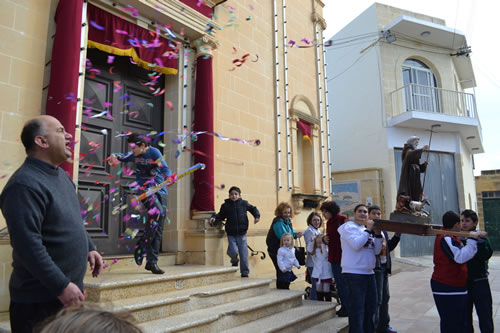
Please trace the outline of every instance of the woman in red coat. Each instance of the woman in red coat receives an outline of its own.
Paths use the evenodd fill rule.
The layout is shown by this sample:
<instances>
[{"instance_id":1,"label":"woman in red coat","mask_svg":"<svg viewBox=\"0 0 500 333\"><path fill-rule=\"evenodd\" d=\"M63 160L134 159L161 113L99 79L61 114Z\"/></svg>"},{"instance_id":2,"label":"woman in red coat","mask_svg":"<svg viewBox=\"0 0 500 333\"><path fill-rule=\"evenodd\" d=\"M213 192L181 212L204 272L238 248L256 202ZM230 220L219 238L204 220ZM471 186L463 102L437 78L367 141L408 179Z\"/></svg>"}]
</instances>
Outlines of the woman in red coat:
<instances>
[{"instance_id":1,"label":"woman in red coat","mask_svg":"<svg viewBox=\"0 0 500 333\"><path fill-rule=\"evenodd\" d=\"M340 225L344 223L347 218L346 216L340 214L340 207L333 201L326 201L321 205L320 209L324 217L327 221L327 230L326 230L329 253L328 261L331 263L337 290L341 303L341 307L337 312L337 316L342 317L347 317L348 315L347 308L348 310L348 297L347 286L342 275L341 261L342 253L340 239L340 235L337 230Z\"/></svg>"}]
</instances>

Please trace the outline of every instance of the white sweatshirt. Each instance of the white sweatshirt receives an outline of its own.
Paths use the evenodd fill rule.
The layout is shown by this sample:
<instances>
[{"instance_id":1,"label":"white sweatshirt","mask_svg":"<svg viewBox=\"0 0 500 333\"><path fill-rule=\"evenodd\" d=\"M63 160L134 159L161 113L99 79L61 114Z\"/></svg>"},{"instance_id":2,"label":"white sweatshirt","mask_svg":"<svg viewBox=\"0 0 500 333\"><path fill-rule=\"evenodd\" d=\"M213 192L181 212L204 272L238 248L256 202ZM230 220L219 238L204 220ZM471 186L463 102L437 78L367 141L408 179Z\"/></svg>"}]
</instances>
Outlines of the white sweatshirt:
<instances>
[{"instance_id":1,"label":"white sweatshirt","mask_svg":"<svg viewBox=\"0 0 500 333\"><path fill-rule=\"evenodd\" d=\"M375 255L380 253L382 246L382 238L377 238L372 236L371 233L367 232L365 226L361 226L352 221L348 221L339 227L338 230L341 238L342 256L341 261L342 273L362 274L367 275L374 274L373 268L375 267L376 261Z\"/></svg>"},{"instance_id":2,"label":"white sweatshirt","mask_svg":"<svg viewBox=\"0 0 500 333\"><path fill-rule=\"evenodd\" d=\"M295 253L295 249L294 247L290 248L283 246L278 249L277 258L278 265L281 270L290 271L291 271L293 266L300 268L299 262L296 258Z\"/></svg>"}]
</instances>

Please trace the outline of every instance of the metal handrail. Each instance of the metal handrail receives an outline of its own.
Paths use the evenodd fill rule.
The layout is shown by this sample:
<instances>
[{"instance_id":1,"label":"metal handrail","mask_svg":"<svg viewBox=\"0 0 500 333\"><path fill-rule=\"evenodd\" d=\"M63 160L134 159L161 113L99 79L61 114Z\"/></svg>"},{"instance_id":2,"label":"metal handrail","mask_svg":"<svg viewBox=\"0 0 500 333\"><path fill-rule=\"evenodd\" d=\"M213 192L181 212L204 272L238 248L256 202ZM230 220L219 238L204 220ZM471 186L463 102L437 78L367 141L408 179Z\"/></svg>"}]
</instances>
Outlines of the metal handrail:
<instances>
[{"instance_id":1,"label":"metal handrail","mask_svg":"<svg viewBox=\"0 0 500 333\"><path fill-rule=\"evenodd\" d=\"M476 103L474 94L434 87L410 83L395 90L390 93L392 102L392 116L396 116L407 111L413 111L437 113L462 117L474 118L478 119L476 109Z\"/></svg>"},{"instance_id":2,"label":"metal handrail","mask_svg":"<svg viewBox=\"0 0 500 333\"><path fill-rule=\"evenodd\" d=\"M266 254L262 251L256 251L254 250L247 244L248 249L251 251L251 256L255 256L261 254L261 258L259 259L263 260L266 258ZM217 219L213 225L211 226L216 227L218 227L220 224L221 227L225 226L225 223L222 221L218 220Z\"/></svg>"},{"instance_id":3,"label":"metal handrail","mask_svg":"<svg viewBox=\"0 0 500 333\"><path fill-rule=\"evenodd\" d=\"M251 256L259 255L260 252L261 254L261 255L260 259L263 260L266 258L266 254L262 251L256 251L252 249L248 244L247 246L248 248L251 252Z\"/></svg>"}]
</instances>

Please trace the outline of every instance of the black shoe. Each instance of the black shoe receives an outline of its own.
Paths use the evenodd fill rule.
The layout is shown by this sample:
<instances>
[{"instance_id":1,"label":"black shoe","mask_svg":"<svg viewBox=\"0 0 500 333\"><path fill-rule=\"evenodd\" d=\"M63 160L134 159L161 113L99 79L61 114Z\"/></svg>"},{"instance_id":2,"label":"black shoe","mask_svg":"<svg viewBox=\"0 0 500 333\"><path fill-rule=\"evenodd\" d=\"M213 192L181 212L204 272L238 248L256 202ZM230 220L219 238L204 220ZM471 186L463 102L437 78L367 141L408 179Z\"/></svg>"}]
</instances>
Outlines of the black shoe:
<instances>
[{"instance_id":1,"label":"black shoe","mask_svg":"<svg viewBox=\"0 0 500 333\"><path fill-rule=\"evenodd\" d=\"M336 313L337 316L340 317L348 317L348 313L346 308L345 307L341 307Z\"/></svg>"},{"instance_id":2,"label":"black shoe","mask_svg":"<svg viewBox=\"0 0 500 333\"><path fill-rule=\"evenodd\" d=\"M239 262L239 260L237 259L235 260L231 260L231 263L233 267L237 267Z\"/></svg>"},{"instance_id":3,"label":"black shoe","mask_svg":"<svg viewBox=\"0 0 500 333\"><path fill-rule=\"evenodd\" d=\"M141 252L142 252L141 248L138 243L136 246L137 246L134 253L134 257L135 261L138 266L141 266L143 262L143 257Z\"/></svg>"},{"instance_id":4,"label":"black shoe","mask_svg":"<svg viewBox=\"0 0 500 333\"><path fill-rule=\"evenodd\" d=\"M243 278L247 278L250 276L247 274L241 274L241 277Z\"/></svg>"},{"instance_id":5,"label":"black shoe","mask_svg":"<svg viewBox=\"0 0 500 333\"><path fill-rule=\"evenodd\" d=\"M150 271L154 274L164 274L165 272L161 269L159 267L157 264L158 263L150 263L148 262L145 267L146 270Z\"/></svg>"}]
</instances>

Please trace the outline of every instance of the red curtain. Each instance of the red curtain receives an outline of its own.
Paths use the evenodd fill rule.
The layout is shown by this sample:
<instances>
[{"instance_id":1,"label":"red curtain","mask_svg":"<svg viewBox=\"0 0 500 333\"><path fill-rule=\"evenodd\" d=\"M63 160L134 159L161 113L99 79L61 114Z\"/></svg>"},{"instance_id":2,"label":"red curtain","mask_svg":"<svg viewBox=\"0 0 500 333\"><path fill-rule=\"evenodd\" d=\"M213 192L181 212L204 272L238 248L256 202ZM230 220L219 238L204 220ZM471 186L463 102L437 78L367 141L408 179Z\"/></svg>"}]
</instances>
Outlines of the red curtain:
<instances>
[{"instance_id":1,"label":"red curtain","mask_svg":"<svg viewBox=\"0 0 500 333\"><path fill-rule=\"evenodd\" d=\"M297 125L300 131L302 132L304 141L305 140L307 140L311 143L312 143L311 136L311 126L309 123L299 120L297 121Z\"/></svg>"},{"instance_id":2,"label":"red curtain","mask_svg":"<svg viewBox=\"0 0 500 333\"><path fill-rule=\"evenodd\" d=\"M140 66L146 69L156 71L165 74L177 74L178 59L178 52L176 43L161 37L156 33L142 28L123 19L109 13L93 5L89 4L87 10L89 23L88 40L88 47L100 49L102 51L120 56L129 56Z\"/></svg>"},{"instance_id":3,"label":"red curtain","mask_svg":"<svg viewBox=\"0 0 500 333\"><path fill-rule=\"evenodd\" d=\"M65 128L67 132L74 136L75 134L77 93L78 85L81 39L83 0L60 0L57 7L55 16L56 26L56 32L53 44L52 55L50 79L48 90L48 95L46 105L46 114L53 116L58 119ZM73 175L73 164L65 162L61 167L72 177Z\"/></svg>"},{"instance_id":4,"label":"red curtain","mask_svg":"<svg viewBox=\"0 0 500 333\"><path fill-rule=\"evenodd\" d=\"M191 204L191 209L199 211L214 211L214 163L213 159L214 153L214 137L210 135L204 135L197 140L194 144L194 148L206 154L206 156L195 154L195 163L204 163L207 167L202 171L195 172L193 177L194 187L194 195ZM214 113L213 100L213 90L212 57L201 56L197 58L197 65L195 94L194 131L204 131L213 132Z\"/></svg>"},{"instance_id":5,"label":"red curtain","mask_svg":"<svg viewBox=\"0 0 500 333\"><path fill-rule=\"evenodd\" d=\"M213 9L205 4L203 1L199 0L179 0L183 3L199 12L207 17L212 18Z\"/></svg>"}]
</instances>

